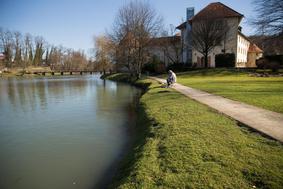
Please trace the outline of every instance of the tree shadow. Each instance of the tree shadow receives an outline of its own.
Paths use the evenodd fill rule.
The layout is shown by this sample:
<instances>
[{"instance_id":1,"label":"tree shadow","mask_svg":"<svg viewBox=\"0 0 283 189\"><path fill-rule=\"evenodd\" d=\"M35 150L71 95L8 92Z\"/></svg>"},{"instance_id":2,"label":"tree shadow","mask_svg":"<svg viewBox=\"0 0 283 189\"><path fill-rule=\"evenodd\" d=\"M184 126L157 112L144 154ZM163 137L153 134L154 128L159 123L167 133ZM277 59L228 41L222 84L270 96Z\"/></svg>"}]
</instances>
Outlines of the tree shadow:
<instances>
[{"instance_id":1,"label":"tree shadow","mask_svg":"<svg viewBox=\"0 0 283 189\"><path fill-rule=\"evenodd\" d=\"M152 133L150 128L154 126L156 121L148 119L150 118L145 111L144 105L140 104L137 110L137 115L138 115L136 123L133 129L133 138L129 148L128 149L121 158L120 162L115 162L116 164L109 168L104 175L102 180L92 188L116 188L125 182L125 179L127 179L133 171L137 162L142 156L143 149L147 138L153 137L153 133ZM114 173L112 172L114 168ZM110 180L109 178L110 175Z\"/></svg>"}]
</instances>

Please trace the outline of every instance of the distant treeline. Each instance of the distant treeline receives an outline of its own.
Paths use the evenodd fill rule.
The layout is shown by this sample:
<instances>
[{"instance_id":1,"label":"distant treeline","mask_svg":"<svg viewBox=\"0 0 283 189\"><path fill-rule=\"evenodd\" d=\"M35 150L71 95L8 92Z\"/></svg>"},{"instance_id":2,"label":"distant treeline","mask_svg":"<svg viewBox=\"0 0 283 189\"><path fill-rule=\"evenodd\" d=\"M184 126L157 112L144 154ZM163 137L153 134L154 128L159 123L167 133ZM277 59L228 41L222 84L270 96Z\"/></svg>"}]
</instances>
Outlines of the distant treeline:
<instances>
[{"instance_id":1,"label":"distant treeline","mask_svg":"<svg viewBox=\"0 0 283 189\"><path fill-rule=\"evenodd\" d=\"M95 66L93 62L87 60L87 58L84 52L80 50L78 51L68 48L62 46L58 46L50 45L43 37L39 36L33 36L27 33L23 35L22 33L16 31L16 32L0 28L0 53L2 53L2 60L0 60L1 65L9 68L16 67L20 67L25 68L29 66L47 66L54 70L84 70L89 69L93 70Z\"/></svg>"}]
</instances>

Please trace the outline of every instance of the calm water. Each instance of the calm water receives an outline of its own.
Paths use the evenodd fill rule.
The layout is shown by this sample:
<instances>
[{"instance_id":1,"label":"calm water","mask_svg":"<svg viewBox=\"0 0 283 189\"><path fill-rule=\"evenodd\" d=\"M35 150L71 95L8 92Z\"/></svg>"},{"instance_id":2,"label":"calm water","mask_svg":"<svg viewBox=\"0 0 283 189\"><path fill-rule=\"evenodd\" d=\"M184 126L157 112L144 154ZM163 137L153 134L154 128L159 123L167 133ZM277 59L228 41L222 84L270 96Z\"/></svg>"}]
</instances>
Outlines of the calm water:
<instances>
[{"instance_id":1,"label":"calm water","mask_svg":"<svg viewBox=\"0 0 283 189\"><path fill-rule=\"evenodd\" d=\"M33 79L0 79L0 189L70 189L74 188L85 189L93 188L105 175L106 170L121 156L126 145L130 138L131 127L134 123L134 107L133 103L140 93L136 88L123 84L100 80L98 76L92 76L47 78Z\"/></svg>"}]
</instances>

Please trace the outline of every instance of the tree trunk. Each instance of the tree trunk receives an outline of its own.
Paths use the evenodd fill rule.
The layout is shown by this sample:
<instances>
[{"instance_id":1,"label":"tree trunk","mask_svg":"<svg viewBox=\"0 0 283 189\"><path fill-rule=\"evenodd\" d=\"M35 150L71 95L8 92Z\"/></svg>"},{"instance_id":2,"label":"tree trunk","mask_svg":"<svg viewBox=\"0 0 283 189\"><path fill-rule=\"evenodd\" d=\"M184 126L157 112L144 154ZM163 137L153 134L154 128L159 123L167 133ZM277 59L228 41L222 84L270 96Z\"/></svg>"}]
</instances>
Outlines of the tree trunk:
<instances>
[{"instance_id":1,"label":"tree trunk","mask_svg":"<svg viewBox=\"0 0 283 189\"><path fill-rule=\"evenodd\" d=\"M208 54L206 53L204 58L205 64L205 68L208 68Z\"/></svg>"}]
</instances>

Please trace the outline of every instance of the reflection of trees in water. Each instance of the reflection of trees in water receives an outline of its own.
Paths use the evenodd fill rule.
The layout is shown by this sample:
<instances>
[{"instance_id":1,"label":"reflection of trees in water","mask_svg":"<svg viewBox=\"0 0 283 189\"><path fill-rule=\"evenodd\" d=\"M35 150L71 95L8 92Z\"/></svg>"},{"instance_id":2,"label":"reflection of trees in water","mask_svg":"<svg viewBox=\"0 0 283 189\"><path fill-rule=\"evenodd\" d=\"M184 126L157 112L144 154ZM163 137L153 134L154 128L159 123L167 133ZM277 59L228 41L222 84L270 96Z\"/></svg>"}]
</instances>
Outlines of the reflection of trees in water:
<instances>
[{"instance_id":1,"label":"reflection of trees in water","mask_svg":"<svg viewBox=\"0 0 283 189\"><path fill-rule=\"evenodd\" d=\"M37 102L40 97L42 99L41 100L46 102L45 92L40 92L41 89L42 91L42 87L39 87L35 80L20 80L12 79L8 81L7 82L7 88L8 96L9 101L12 105L14 109L15 110L19 109L25 112L29 110L30 110L34 111L36 108ZM37 94L41 94L38 97Z\"/></svg>"},{"instance_id":2,"label":"reflection of trees in water","mask_svg":"<svg viewBox=\"0 0 283 189\"><path fill-rule=\"evenodd\" d=\"M45 80L41 80L43 81L35 82L35 89L37 90L35 94L37 95L38 103L39 104L41 109L46 109L47 107L47 98L46 94L48 89L46 86L47 86L47 81Z\"/></svg>"},{"instance_id":3,"label":"reflection of trees in water","mask_svg":"<svg viewBox=\"0 0 283 189\"><path fill-rule=\"evenodd\" d=\"M125 110L128 114L129 115L125 115L129 118L125 120L129 120L131 123L131 120L128 119L136 119L133 117L134 112L132 111L135 106L135 104L139 97L139 93L138 95L139 90L126 84L102 80L102 85L97 87L102 87L102 89L97 89L96 102L97 103L98 103L97 109L98 108L96 113L100 116L109 116L111 117L116 116L120 116L122 115L116 112L125 112Z\"/></svg>"},{"instance_id":4,"label":"reflection of trees in water","mask_svg":"<svg viewBox=\"0 0 283 189\"><path fill-rule=\"evenodd\" d=\"M86 78L81 78L77 79L73 78L74 79L33 79L21 80L11 79L7 80L7 84L1 85L1 93L6 92L7 90L7 95L10 103L16 111L19 107L23 111L35 111L37 108L37 106L42 110L46 109L49 103L49 102L54 103L61 102L67 97L77 96L81 96L85 95L85 91L87 83Z\"/></svg>"},{"instance_id":5,"label":"reflection of trees in water","mask_svg":"<svg viewBox=\"0 0 283 189\"><path fill-rule=\"evenodd\" d=\"M114 108L116 105L116 101L117 99L115 98L116 94L116 83L109 83L108 81L104 80L103 79L101 84L97 86L96 95L96 102L95 106L97 109L96 108L96 113L100 116L115 116L110 114L112 113L115 108ZM109 86L112 85L112 87Z\"/></svg>"},{"instance_id":6,"label":"reflection of trees in water","mask_svg":"<svg viewBox=\"0 0 283 189\"><path fill-rule=\"evenodd\" d=\"M127 131L130 136L134 133L137 120L137 113L138 113L136 108L137 108L139 103L141 94L141 90L138 90L133 93L131 101L127 104L126 108L127 116L127 125L129 126Z\"/></svg>"},{"instance_id":7,"label":"reflection of trees in water","mask_svg":"<svg viewBox=\"0 0 283 189\"><path fill-rule=\"evenodd\" d=\"M85 90L87 85L87 82L85 78L73 78L59 79L60 78L56 79L48 80L47 85L48 91L47 89L49 98L51 97L52 100L55 100L55 102L60 102L64 100L64 98L72 96L76 96L83 95L85 94Z\"/></svg>"},{"instance_id":8,"label":"reflection of trees in water","mask_svg":"<svg viewBox=\"0 0 283 189\"><path fill-rule=\"evenodd\" d=\"M16 98L16 94L17 94L15 85L14 80L15 79L9 79L7 82L7 86L6 84L7 88L8 96L10 102L13 106L13 107L15 106Z\"/></svg>"},{"instance_id":9,"label":"reflection of trees in water","mask_svg":"<svg viewBox=\"0 0 283 189\"><path fill-rule=\"evenodd\" d=\"M106 119L117 118L122 119L125 115L127 120L135 119L132 111L135 107L134 103L138 100L137 89L126 84L117 83L98 79L81 77L82 78L78 78L38 79L29 79L21 80L13 79L7 80L0 85L1 89L1 101L7 99L15 111L33 112L39 110L46 110L50 106L54 106L59 103L64 102L68 103L68 100L78 100L89 97L91 101L88 103L94 103L93 107L98 115L102 116ZM127 116L124 112L128 112Z\"/></svg>"}]
</instances>

